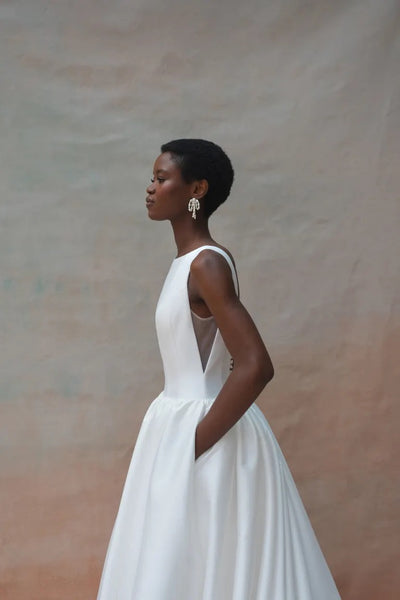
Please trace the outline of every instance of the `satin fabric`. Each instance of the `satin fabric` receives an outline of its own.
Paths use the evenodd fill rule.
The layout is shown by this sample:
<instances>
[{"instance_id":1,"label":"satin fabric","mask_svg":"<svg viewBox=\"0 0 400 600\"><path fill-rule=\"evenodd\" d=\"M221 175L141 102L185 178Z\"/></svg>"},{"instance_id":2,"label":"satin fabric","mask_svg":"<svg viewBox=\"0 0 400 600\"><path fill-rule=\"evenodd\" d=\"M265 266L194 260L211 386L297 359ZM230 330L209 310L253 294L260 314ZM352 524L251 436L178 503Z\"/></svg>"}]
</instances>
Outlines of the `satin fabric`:
<instances>
[{"instance_id":1,"label":"satin fabric","mask_svg":"<svg viewBox=\"0 0 400 600\"><path fill-rule=\"evenodd\" d=\"M218 328L204 370L194 331L187 291L187 284L191 261L203 250L209 248L223 255L231 267L236 292L238 288L236 273L230 257L217 246L203 246L174 260L166 278L156 309L156 327L165 376L164 390L151 403L145 415L130 463L118 511L107 550L97 600L341 600L282 452L264 415L254 403L241 418L217 443L195 460L194 443L196 426L209 409L230 372L230 357Z\"/></svg>"}]
</instances>

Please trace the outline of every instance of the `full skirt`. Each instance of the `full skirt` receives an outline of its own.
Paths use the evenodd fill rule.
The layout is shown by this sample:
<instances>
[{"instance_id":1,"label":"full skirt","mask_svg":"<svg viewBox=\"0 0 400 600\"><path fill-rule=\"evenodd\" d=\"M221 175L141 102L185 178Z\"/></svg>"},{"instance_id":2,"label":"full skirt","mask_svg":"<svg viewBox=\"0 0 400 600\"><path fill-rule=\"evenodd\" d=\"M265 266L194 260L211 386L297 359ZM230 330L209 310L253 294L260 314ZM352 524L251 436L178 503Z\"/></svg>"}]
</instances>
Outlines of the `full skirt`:
<instances>
[{"instance_id":1,"label":"full skirt","mask_svg":"<svg viewBox=\"0 0 400 600\"><path fill-rule=\"evenodd\" d=\"M253 404L236 424L217 443L195 460L194 443L196 426L206 413L212 400L188 400L168 397L162 392L149 406L143 421L129 467L119 507L106 554L97 600L341 600L287 464L269 424L257 405Z\"/></svg>"}]
</instances>

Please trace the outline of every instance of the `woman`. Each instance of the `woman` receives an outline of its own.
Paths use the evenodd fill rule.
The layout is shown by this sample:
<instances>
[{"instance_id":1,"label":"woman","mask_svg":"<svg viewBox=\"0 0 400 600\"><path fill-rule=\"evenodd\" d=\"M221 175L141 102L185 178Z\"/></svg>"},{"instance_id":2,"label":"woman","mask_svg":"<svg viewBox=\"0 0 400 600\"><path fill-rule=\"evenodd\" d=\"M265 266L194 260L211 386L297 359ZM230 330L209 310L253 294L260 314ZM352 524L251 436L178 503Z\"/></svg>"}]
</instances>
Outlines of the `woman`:
<instances>
[{"instance_id":1,"label":"woman","mask_svg":"<svg viewBox=\"0 0 400 600\"><path fill-rule=\"evenodd\" d=\"M150 219L171 221L177 249L157 304L156 323L165 376L164 390L148 407L133 453L105 561L97 600L339 600L339 595L315 536L286 462L268 423L254 401L275 373L271 359L252 319L240 301L236 271L231 255L210 236L208 218L229 195L234 175L230 160L218 145L201 139L180 139L164 144L154 166L153 177L147 189L146 205Z\"/></svg>"}]
</instances>

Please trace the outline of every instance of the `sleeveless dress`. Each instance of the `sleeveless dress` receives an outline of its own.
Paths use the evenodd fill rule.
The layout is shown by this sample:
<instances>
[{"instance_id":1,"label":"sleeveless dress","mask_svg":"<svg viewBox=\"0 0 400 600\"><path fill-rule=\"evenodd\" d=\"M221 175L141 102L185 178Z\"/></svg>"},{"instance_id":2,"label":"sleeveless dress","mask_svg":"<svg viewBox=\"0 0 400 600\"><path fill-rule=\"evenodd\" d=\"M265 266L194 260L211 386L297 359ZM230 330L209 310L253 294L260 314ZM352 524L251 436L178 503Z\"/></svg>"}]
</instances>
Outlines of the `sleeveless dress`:
<instances>
[{"instance_id":1,"label":"sleeveless dress","mask_svg":"<svg viewBox=\"0 0 400 600\"><path fill-rule=\"evenodd\" d=\"M191 261L207 247L223 255L229 264L237 293L238 285L234 266L226 252L215 246L202 246L173 260L162 289L156 311L156 327L165 376L164 390L150 404L142 423L129 467L117 515L108 546L96 600L341 600L282 452L268 423L258 406L254 402L236 424L216 443L195 461L195 428L210 407L229 374L231 359L218 328L204 369L193 325L187 287Z\"/></svg>"}]
</instances>

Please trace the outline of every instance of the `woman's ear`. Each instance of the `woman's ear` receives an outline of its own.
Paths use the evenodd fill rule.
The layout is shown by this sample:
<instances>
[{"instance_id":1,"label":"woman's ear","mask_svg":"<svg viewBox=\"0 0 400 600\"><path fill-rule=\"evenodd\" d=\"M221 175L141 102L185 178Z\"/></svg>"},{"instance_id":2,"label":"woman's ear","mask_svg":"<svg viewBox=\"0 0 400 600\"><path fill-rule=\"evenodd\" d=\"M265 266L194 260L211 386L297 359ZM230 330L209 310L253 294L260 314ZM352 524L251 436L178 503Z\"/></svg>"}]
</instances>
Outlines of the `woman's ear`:
<instances>
[{"instance_id":1,"label":"woman's ear","mask_svg":"<svg viewBox=\"0 0 400 600\"><path fill-rule=\"evenodd\" d=\"M195 194L198 199L200 199L205 196L208 190L208 182L206 179L202 179L195 182L195 187L193 193L194 194Z\"/></svg>"}]
</instances>

